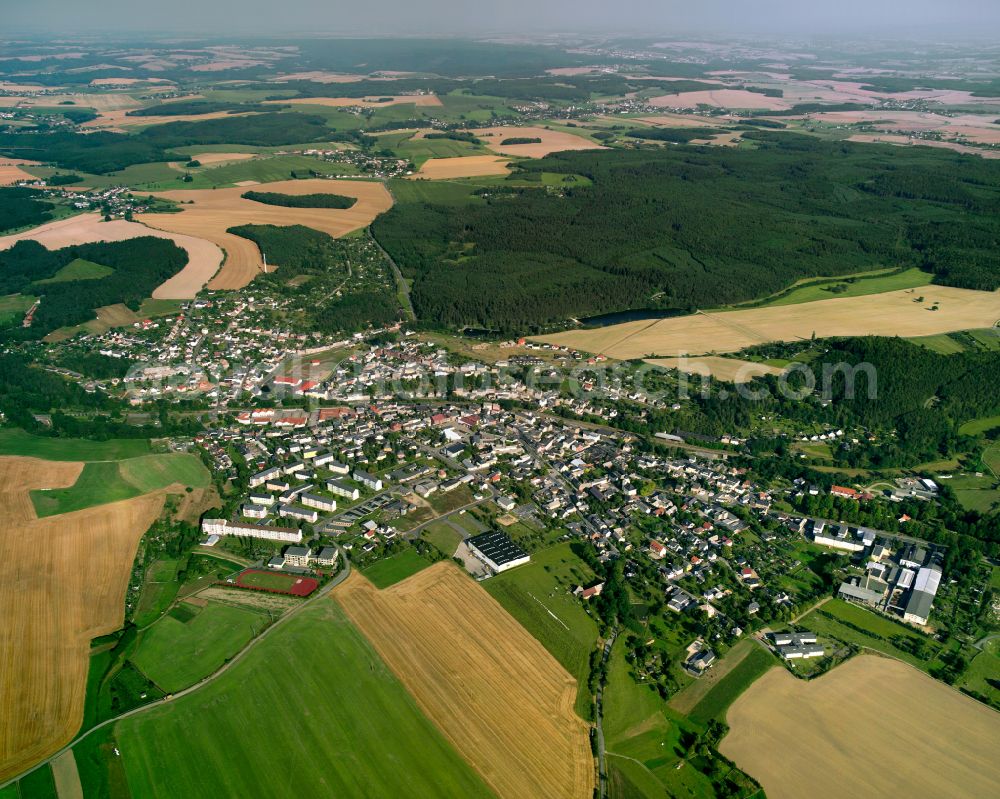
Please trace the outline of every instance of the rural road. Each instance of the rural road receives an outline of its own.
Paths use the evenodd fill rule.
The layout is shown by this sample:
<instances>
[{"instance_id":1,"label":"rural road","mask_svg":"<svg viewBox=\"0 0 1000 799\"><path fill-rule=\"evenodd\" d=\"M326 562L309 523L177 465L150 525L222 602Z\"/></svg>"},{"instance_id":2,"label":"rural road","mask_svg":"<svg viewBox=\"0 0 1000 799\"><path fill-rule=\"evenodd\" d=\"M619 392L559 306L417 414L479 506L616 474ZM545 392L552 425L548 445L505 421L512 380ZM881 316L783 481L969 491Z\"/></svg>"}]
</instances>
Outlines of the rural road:
<instances>
[{"instance_id":1,"label":"rural road","mask_svg":"<svg viewBox=\"0 0 1000 799\"><path fill-rule=\"evenodd\" d=\"M277 628L299 613L305 608L327 596L333 588L340 584L350 575L351 569L350 561L338 546L344 566L336 576L316 592L314 596L307 599L273 623L243 649L215 671L194 685L163 698L131 710L96 724L51 755L23 772L0 784L1 790L54 760L98 730L127 718L138 715L154 708L173 702L182 697L195 692L213 682L246 657L248 653Z\"/></svg>"},{"instance_id":2,"label":"rural road","mask_svg":"<svg viewBox=\"0 0 1000 799\"><path fill-rule=\"evenodd\" d=\"M597 688L595 705L596 709L596 731L599 777L599 796L603 799L607 794L607 779L605 742L603 728L603 697L604 681ZM602 664L606 664L609 658L611 650L619 631L614 630L604 644L602 656Z\"/></svg>"},{"instance_id":3,"label":"rural road","mask_svg":"<svg viewBox=\"0 0 1000 799\"><path fill-rule=\"evenodd\" d=\"M399 298L405 301L405 311L409 320L415 320L416 318L410 295L410 288L394 260L382 246L373 233L369 225L368 232L371 238L379 250L389 263L397 284ZM395 206L396 201L393 195L393 203Z\"/></svg>"}]
</instances>

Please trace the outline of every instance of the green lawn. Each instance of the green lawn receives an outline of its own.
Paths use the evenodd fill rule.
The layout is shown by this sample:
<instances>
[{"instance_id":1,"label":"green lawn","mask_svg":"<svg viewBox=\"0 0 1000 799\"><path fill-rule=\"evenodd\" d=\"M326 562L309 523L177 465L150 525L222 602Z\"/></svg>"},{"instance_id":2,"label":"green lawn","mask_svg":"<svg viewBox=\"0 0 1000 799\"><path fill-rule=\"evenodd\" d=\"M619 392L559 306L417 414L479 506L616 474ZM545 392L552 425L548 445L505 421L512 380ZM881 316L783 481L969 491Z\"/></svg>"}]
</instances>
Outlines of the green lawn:
<instances>
[{"instance_id":1,"label":"green lawn","mask_svg":"<svg viewBox=\"0 0 1000 799\"><path fill-rule=\"evenodd\" d=\"M14 294L0 297L0 323L20 320L37 299L35 297L21 294Z\"/></svg>"},{"instance_id":2,"label":"green lawn","mask_svg":"<svg viewBox=\"0 0 1000 799\"><path fill-rule=\"evenodd\" d=\"M148 569L145 580L133 614L133 620L137 627L144 627L155 621L173 602L180 586L176 579L180 561L176 559L155 560Z\"/></svg>"},{"instance_id":3,"label":"green lawn","mask_svg":"<svg viewBox=\"0 0 1000 799\"><path fill-rule=\"evenodd\" d=\"M762 306L797 305L804 302L815 302L819 300L830 300L840 297L860 297L867 294L880 294L886 291L895 291L929 285L933 276L930 272L925 272L918 269L904 269L899 271L891 269L879 269L871 272L835 277L806 278L762 304Z\"/></svg>"},{"instance_id":4,"label":"green lawn","mask_svg":"<svg viewBox=\"0 0 1000 799\"><path fill-rule=\"evenodd\" d=\"M452 557L463 539L463 535L445 521L437 521L430 524L422 530L421 536L448 557Z\"/></svg>"},{"instance_id":5,"label":"green lawn","mask_svg":"<svg viewBox=\"0 0 1000 799\"><path fill-rule=\"evenodd\" d=\"M189 686L212 673L262 631L267 623L266 616L251 610L211 602L205 607L197 611L189 621L183 622L169 615L162 618L143 633L137 649L131 657L132 663L165 692L172 693Z\"/></svg>"},{"instance_id":6,"label":"green lawn","mask_svg":"<svg viewBox=\"0 0 1000 799\"><path fill-rule=\"evenodd\" d=\"M77 258L59 270L53 277L38 281L37 284L46 284L79 280L100 279L111 274L115 271L109 267L83 259Z\"/></svg>"},{"instance_id":7,"label":"green lawn","mask_svg":"<svg viewBox=\"0 0 1000 799\"><path fill-rule=\"evenodd\" d=\"M132 797L136 797L305 796L354 797L394 796L419 797L487 797L492 793L421 712L413 700L333 600L325 600L311 606L271 634L221 678L194 693L118 723L115 732Z\"/></svg>"},{"instance_id":8,"label":"green lawn","mask_svg":"<svg viewBox=\"0 0 1000 799\"><path fill-rule=\"evenodd\" d=\"M170 454L157 454L121 461L120 466L121 478L144 493L156 491L176 483L195 488L204 488L210 485L211 478L201 459L190 453L172 453Z\"/></svg>"},{"instance_id":9,"label":"green lawn","mask_svg":"<svg viewBox=\"0 0 1000 799\"><path fill-rule=\"evenodd\" d=\"M382 559L363 569L362 573L378 588L385 588L401 581L417 573L431 564L413 548L409 548L398 553Z\"/></svg>"},{"instance_id":10,"label":"green lawn","mask_svg":"<svg viewBox=\"0 0 1000 799\"><path fill-rule=\"evenodd\" d=\"M777 663L774 656L760 646L754 646L747 656L717 683L695 706L688 716L693 722L704 724L713 719L724 720L728 707L757 679Z\"/></svg>"},{"instance_id":11,"label":"green lawn","mask_svg":"<svg viewBox=\"0 0 1000 799\"><path fill-rule=\"evenodd\" d=\"M0 430L0 455L15 455L32 457L56 461L94 461L117 460L145 455L150 452L149 442L144 439L114 439L106 441L95 441L79 439L33 436L20 429L5 428Z\"/></svg>"},{"instance_id":12,"label":"green lawn","mask_svg":"<svg viewBox=\"0 0 1000 799\"><path fill-rule=\"evenodd\" d=\"M853 645L873 649L905 661L924 671L928 671L934 656L941 647L914 629L861 607L834 598L821 607L812 611L800 620L799 627ZM893 639L909 641L909 645L926 646L928 657L918 657L894 644Z\"/></svg>"},{"instance_id":13,"label":"green lawn","mask_svg":"<svg viewBox=\"0 0 1000 799\"><path fill-rule=\"evenodd\" d=\"M307 176L311 170L323 175L359 174L357 169L348 164L330 163L311 156L299 155L275 155L217 166L179 171L171 170L172 174L142 186L142 190L187 189L197 189L232 186L239 182L252 180L265 183L292 179L292 171ZM185 172L191 174L193 180L185 183L179 179ZM234 152L231 148L223 148Z\"/></svg>"},{"instance_id":14,"label":"green lawn","mask_svg":"<svg viewBox=\"0 0 1000 799\"><path fill-rule=\"evenodd\" d=\"M993 639L985 644L983 650L974 657L961 677L959 686L991 698L995 703L1000 704L1000 640Z\"/></svg>"},{"instance_id":15,"label":"green lawn","mask_svg":"<svg viewBox=\"0 0 1000 799\"><path fill-rule=\"evenodd\" d=\"M968 421L961 425L958 432L963 435L975 436L1000 426L1000 416L993 416L989 417L984 417Z\"/></svg>"},{"instance_id":16,"label":"green lawn","mask_svg":"<svg viewBox=\"0 0 1000 799\"><path fill-rule=\"evenodd\" d=\"M86 463L76 483L68 488L30 491L32 501L39 517L60 514L130 498L178 484L199 488L209 485L210 477L202 462L194 455L183 453L171 453L140 456L119 462L101 461Z\"/></svg>"},{"instance_id":17,"label":"green lawn","mask_svg":"<svg viewBox=\"0 0 1000 799\"><path fill-rule=\"evenodd\" d=\"M45 765L26 776L16 783L16 793L10 795L22 799L58 799L53 773L50 766ZM0 799L6 799L4 794L0 794Z\"/></svg>"},{"instance_id":18,"label":"green lawn","mask_svg":"<svg viewBox=\"0 0 1000 799\"><path fill-rule=\"evenodd\" d=\"M965 347L953 337L946 333L910 338L907 340L924 347L936 353L948 355L961 353L965 351Z\"/></svg>"},{"instance_id":19,"label":"green lawn","mask_svg":"<svg viewBox=\"0 0 1000 799\"><path fill-rule=\"evenodd\" d=\"M590 656L598 637L597 624L586 612L580 600L570 594L571 587L580 583L589 584L595 576L586 564L572 552L567 542L533 553L531 562L508 572L502 573L482 583L483 587L579 681L577 712L585 719L589 713L590 698L587 689Z\"/></svg>"},{"instance_id":20,"label":"green lawn","mask_svg":"<svg viewBox=\"0 0 1000 799\"><path fill-rule=\"evenodd\" d=\"M67 488L31 490L30 494L37 516L43 517L70 512L86 508L139 496L142 492L137 488L122 480L118 463L111 461L86 463L76 483Z\"/></svg>"},{"instance_id":21,"label":"green lawn","mask_svg":"<svg viewBox=\"0 0 1000 799\"><path fill-rule=\"evenodd\" d=\"M624 656L624 648L619 641L613 648L609 663L608 679L604 695L604 714L603 721L612 799L650 799L667 796L703 797L709 799L715 796L711 781L690 763L677 768L683 754L679 743L682 730L692 728L681 718L673 715L656 692L636 681Z\"/></svg>"}]
</instances>

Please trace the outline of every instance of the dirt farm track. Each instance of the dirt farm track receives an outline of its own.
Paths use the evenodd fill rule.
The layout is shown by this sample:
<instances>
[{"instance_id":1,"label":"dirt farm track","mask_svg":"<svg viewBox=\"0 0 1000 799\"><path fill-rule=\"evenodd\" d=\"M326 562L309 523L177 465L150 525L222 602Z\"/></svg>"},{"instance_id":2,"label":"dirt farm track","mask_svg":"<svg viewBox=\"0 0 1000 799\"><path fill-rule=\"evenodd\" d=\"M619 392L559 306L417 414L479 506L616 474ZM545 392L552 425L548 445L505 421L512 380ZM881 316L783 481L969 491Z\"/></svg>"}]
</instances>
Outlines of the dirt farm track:
<instances>
[{"instance_id":1,"label":"dirt farm track","mask_svg":"<svg viewBox=\"0 0 1000 799\"><path fill-rule=\"evenodd\" d=\"M776 666L759 679L730 707L727 718L731 731L721 742L720 751L761 783L770 799L840 799L844 797L908 796L917 799L949 799L996 796L1000 778L997 743L1000 738L1000 714L902 662L861 654L811 682L804 682Z\"/></svg>"},{"instance_id":2,"label":"dirt farm track","mask_svg":"<svg viewBox=\"0 0 1000 799\"><path fill-rule=\"evenodd\" d=\"M586 725L573 711L577 681L479 585L450 563L442 561L387 589L379 590L355 572L332 594L442 733L502 799L530 797L590 799L594 789L594 770Z\"/></svg>"},{"instance_id":3,"label":"dirt farm track","mask_svg":"<svg viewBox=\"0 0 1000 799\"><path fill-rule=\"evenodd\" d=\"M0 782L59 749L76 733L82 722L91 639L118 629L123 621L125 591L138 542L163 507L163 494L155 494L38 520L28 494L29 489L72 486L82 469L81 463L44 461L31 458L1 457L0 462L0 511L3 515L2 544L4 556L0 562L0 613L5 622L0 626Z\"/></svg>"}]
</instances>

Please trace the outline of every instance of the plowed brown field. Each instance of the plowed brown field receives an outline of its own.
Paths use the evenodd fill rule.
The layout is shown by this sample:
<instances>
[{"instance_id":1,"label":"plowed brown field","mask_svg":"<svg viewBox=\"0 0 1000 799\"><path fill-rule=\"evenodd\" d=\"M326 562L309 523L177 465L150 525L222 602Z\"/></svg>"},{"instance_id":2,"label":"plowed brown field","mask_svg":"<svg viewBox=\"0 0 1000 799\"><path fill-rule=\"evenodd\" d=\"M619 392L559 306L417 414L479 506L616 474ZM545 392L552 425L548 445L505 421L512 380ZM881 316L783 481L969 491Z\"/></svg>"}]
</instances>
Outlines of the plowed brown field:
<instances>
[{"instance_id":1,"label":"plowed brown field","mask_svg":"<svg viewBox=\"0 0 1000 799\"><path fill-rule=\"evenodd\" d=\"M83 464L4 456L0 461L0 508L4 521L0 534L4 556L0 561L0 663L0 782L59 749L75 734L82 722L91 638L117 630L123 622L124 596L138 541L163 507L163 494L154 494L41 520L36 518L27 491L33 488L67 487L76 481Z\"/></svg>"},{"instance_id":2,"label":"plowed brown field","mask_svg":"<svg viewBox=\"0 0 1000 799\"><path fill-rule=\"evenodd\" d=\"M238 186L226 189L168 191L155 195L186 204L181 212L169 214L143 214L136 218L151 227L208 240L222 248L226 254L225 264L208 286L212 289L239 289L250 283L263 268L261 253L253 242L226 232L229 227L251 224L287 226L302 225L336 236L341 236L368 225L374 218L391 207L392 197L381 183L363 181L310 179L282 181L266 184L270 192L294 195L317 193L330 193L353 197L358 200L350 209L304 208L290 208L265 204L242 198L246 188Z\"/></svg>"},{"instance_id":3,"label":"plowed brown field","mask_svg":"<svg viewBox=\"0 0 1000 799\"><path fill-rule=\"evenodd\" d=\"M333 595L414 697L419 706L502 799L591 797L594 789L594 769L586 724L573 712L577 681L485 591L450 562L441 562L381 592L357 572L334 590Z\"/></svg>"}]
</instances>

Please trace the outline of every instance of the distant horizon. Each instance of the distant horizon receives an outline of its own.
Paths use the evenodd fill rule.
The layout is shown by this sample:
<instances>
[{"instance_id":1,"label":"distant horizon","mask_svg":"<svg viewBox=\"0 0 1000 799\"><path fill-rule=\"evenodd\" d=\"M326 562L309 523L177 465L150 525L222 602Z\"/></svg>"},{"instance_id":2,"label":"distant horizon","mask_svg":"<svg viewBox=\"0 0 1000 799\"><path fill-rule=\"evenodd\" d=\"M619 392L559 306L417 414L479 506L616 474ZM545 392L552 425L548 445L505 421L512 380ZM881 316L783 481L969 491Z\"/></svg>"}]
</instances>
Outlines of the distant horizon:
<instances>
[{"instance_id":1,"label":"distant horizon","mask_svg":"<svg viewBox=\"0 0 1000 799\"><path fill-rule=\"evenodd\" d=\"M381 37L446 35L468 37L563 35L568 36L741 36L869 37L930 40L957 37L981 39L1000 35L1000 4L987 0L954 0L945 7L935 0L839 0L835 5L822 0L765 0L754 6L735 7L727 0L703 0L695 6L675 0L622 0L613 7L583 8L569 0L510 0L501 6L473 7L458 0L421 0L406 3L390 0L365 5L315 0L287 0L278 4L261 0L177 0L169 5L140 0L103 0L99 7L62 0L37 0L30 4L4 4L5 36L41 32L57 35L105 33L139 35L157 33L213 37L230 35L289 36L320 36Z\"/></svg>"}]
</instances>

